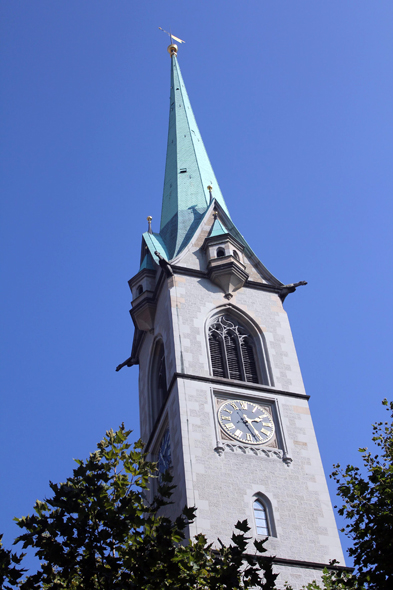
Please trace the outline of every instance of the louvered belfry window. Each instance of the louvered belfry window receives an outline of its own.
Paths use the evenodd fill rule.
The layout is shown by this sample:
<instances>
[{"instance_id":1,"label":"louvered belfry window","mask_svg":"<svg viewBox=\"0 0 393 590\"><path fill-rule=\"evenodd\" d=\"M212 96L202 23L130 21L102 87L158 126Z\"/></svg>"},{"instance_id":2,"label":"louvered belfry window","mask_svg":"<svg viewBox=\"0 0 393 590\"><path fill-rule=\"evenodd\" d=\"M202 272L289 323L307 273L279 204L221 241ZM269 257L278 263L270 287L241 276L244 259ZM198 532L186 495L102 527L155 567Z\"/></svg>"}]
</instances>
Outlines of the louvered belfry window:
<instances>
[{"instance_id":1,"label":"louvered belfry window","mask_svg":"<svg viewBox=\"0 0 393 590\"><path fill-rule=\"evenodd\" d=\"M209 345L213 376L245 381L255 383L259 383L254 348L251 336L246 333L246 330L232 320L225 316L219 316L209 328Z\"/></svg>"}]
</instances>

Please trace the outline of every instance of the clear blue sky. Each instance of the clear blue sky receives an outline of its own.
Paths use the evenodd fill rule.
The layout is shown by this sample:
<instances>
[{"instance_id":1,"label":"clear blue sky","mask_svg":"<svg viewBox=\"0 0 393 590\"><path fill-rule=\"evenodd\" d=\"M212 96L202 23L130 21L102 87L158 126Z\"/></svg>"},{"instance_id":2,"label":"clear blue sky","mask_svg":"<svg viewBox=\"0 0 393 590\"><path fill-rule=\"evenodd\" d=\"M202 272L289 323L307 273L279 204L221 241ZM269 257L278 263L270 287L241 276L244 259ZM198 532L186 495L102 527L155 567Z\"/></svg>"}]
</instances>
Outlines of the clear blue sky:
<instances>
[{"instance_id":1,"label":"clear blue sky","mask_svg":"<svg viewBox=\"0 0 393 590\"><path fill-rule=\"evenodd\" d=\"M306 279L309 283L286 300L326 473L330 473L333 462L358 462L357 448L370 443L372 422L384 415L379 401L391 395L392 337L392 269L391 224L393 188L393 3L383 0L282 1L184 0L138 2L129 0L2 0L0 5L1 49L1 223L2 279L1 524L7 546L18 532L11 518L31 513L35 500L48 494L48 481L63 481L72 471L74 457L85 458L108 428L116 428L123 420L138 437L137 367L115 372L115 366L129 356L133 329L129 315L130 295L126 281L138 271L141 237L148 215L153 215L153 229L158 229L163 185L169 103L170 60L166 50L168 39L157 27L162 26L187 41L179 50L179 60L198 124L232 218L268 269L285 283Z\"/></svg>"}]
</instances>

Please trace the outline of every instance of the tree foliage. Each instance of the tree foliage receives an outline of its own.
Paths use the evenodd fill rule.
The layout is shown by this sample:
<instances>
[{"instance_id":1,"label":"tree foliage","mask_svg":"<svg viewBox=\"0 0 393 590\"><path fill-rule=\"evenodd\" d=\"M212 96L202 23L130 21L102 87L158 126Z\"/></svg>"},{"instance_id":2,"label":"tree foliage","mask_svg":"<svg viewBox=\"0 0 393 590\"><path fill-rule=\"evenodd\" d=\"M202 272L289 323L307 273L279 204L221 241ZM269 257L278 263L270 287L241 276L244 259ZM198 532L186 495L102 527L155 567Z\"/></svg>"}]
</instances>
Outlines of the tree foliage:
<instances>
[{"instance_id":1,"label":"tree foliage","mask_svg":"<svg viewBox=\"0 0 393 590\"><path fill-rule=\"evenodd\" d=\"M373 425L373 440L381 454L373 454L366 448L358 449L362 456L363 468L348 465L344 470L339 464L335 465L332 475L338 487L338 495L343 500L338 510L339 514L345 517L347 522L342 530L352 541L352 547L347 551L354 561L355 571L353 575L341 570L323 570L322 585L315 582L307 585L303 590L391 590L393 585L393 422L378 422ZM393 403L384 399L383 403L393 419Z\"/></svg>"},{"instance_id":2,"label":"tree foliage","mask_svg":"<svg viewBox=\"0 0 393 590\"><path fill-rule=\"evenodd\" d=\"M254 555L248 553L249 539L247 535L249 528L246 521L236 523L231 545L213 548L202 533L191 540L186 541L186 529L195 517L195 509L185 507L175 522L159 514L160 510L169 503L172 489L171 478L165 474L158 482L158 494L150 504L146 501L147 491L153 478L157 476L156 464L147 461L140 441L132 447L127 439L130 433L122 425L117 432L108 431L95 452L85 461L76 460L78 465L66 482L58 484L50 483L52 497L35 503L34 515L16 519L18 526L24 531L15 542L22 542L24 548L32 547L41 561L39 570L20 581L23 571L17 568L21 558L4 550L0 555L3 587L27 590L49 589L108 590L152 590L168 588L174 589L221 590L256 588L273 589L276 575L272 573L272 560L264 555L264 542L256 541Z\"/></svg>"},{"instance_id":3,"label":"tree foliage","mask_svg":"<svg viewBox=\"0 0 393 590\"><path fill-rule=\"evenodd\" d=\"M5 549L2 544L2 539L3 535L0 535L0 588L7 590L16 586L22 577L26 570L19 567L25 554L17 555L17 554Z\"/></svg>"},{"instance_id":4,"label":"tree foliage","mask_svg":"<svg viewBox=\"0 0 393 590\"><path fill-rule=\"evenodd\" d=\"M358 583L371 590L393 589L393 427L393 421L388 422L378 422L373 425L373 440L379 450L379 454L373 454L365 448L358 449L362 455L363 469L349 465L343 470L338 463L332 475L338 486L338 494L342 500L342 504L339 508L338 513L346 518L347 523L342 530L352 541L352 546L348 551L354 562ZM383 403L393 419L393 403L384 399ZM366 476L361 472L366 471Z\"/></svg>"},{"instance_id":5,"label":"tree foliage","mask_svg":"<svg viewBox=\"0 0 393 590\"><path fill-rule=\"evenodd\" d=\"M302 590L344 590L348 589L353 590L365 590L364 586L359 585L356 575L348 572L342 569L336 569L337 561L333 559L331 563L332 569L324 568L321 577L322 578L321 582L316 582L315 580L302 588ZM287 584L285 586L285 590L293 590L293 588Z\"/></svg>"},{"instance_id":6,"label":"tree foliage","mask_svg":"<svg viewBox=\"0 0 393 590\"><path fill-rule=\"evenodd\" d=\"M5 590L58 590L62 589L91 590L158 590L169 588L176 590L245 590L249 588L274 589L276 576L272 571L272 558L265 556L264 542L255 541L253 555L249 551L249 528L246 521L236 523L230 546L224 546L218 539L218 548L208 543L205 536L201 534L190 540L186 539L188 525L195 519L195 508L185 508L174 522L162 515L162 509L169 503L173 488L169 474L158 479L156 464L147 461L141 441L131 446L128 439L130 433L122 425L117 432L108 431L95 452L85 461L77 461L77 467L65 483L51 484L52 496L42 502L36 501L33 515L16 520L23 532L16 541L34 549L41 562L39 570L23 579L25 572L21 567L23 556L4 549L0 543L0 587ZM343 470L338 463L332 475L338 486L338 494L342 501L338 511L347 520L343 530L353 541L348 553L354 559L355 571L353 575L334 567L324 570L321 583L309 583L304 590L391 590L393 584L393 422L377 422L373 427L373 440L380 454L373 454L365 448L359 449L363 463L362 469L349 465ZM151 503L147 502L147 491L154 477L157 481L157 494ZM393 403L384 402L393 419Z\"/></svg>"}]
</instances>

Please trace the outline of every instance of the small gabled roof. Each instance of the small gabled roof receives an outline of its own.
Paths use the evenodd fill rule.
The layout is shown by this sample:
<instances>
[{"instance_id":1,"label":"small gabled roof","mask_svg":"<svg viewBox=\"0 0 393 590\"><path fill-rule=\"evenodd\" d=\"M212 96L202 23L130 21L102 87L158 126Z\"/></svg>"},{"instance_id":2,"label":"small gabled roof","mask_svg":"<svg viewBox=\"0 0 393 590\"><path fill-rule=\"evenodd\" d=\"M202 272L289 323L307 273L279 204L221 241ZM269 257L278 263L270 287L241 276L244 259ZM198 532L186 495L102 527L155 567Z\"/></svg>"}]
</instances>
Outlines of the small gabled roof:
<instances>
[{"instance_id":1,"label":"small gabled roof","mask_svg":"<svg viewBox=\"0 0 393 590\"><path fill-rule=\"evenodd\" d=\"M159 264L159 260L155 253L157 251L164 259L169 260L168 252L167 252L165 243L164 243L160 234L156 233L145 232L142 236L142 253L143 251L143 243L146 246L153 260L157 264Z\"/></svg>"},{"instance_id":2,"label":"small gabled roof","mask_svg":"<svg viewBox=\"0 0 393 590\"><path fill-rule=\"evenodd\" d=\"M139 271L146 269L152 270L156 270L156 265L155 265L152 257L149 251L145 254L145 255L142 261Z\"/></svg>"},{"instance_id":3,"label":"small gabled roof","mask_svg":"<svg viewBox=\"0 0 393 590\"><path fill-rule=\"evenodd\" d=\"M243 252L257 271L266 282L275 287L282 287L283 283L272 274L263 264L251 248L248 243L227 214L217 201L213 199L210 205L195 231L186 248L177 256L171 260L171 264L181 266L184 258L199 238L200 233L210 217L215 213L216 218L209 233L208 238L223 235L230 235L244 248ZM213 235L213 231L221 232Z\"/></svg>"},{"instance_id":4,"label":"small gabled roof","mask_svg":"<svg viewBox=\"0 0 393 590\"><path fill-rule=\"evenodd\" d=\"M209 234L209 237L214 237L222 235L229 233L227 229L224 228L221 222L220 222L218 218L216 218L214 222L211 230Z\"/></svg>"},{"instance_id":5,"label":"small gabled roof","mask_svg":"<svg viewBox=\"0 0 393 590\"><path fill-rule=\"evenodd\" d=\"M222 208L218 202L216 202L215 206L218 212L218 216L216 220L220 219L223 227L227 229L226 233L230 234L239 242L244 246L244 253L250 261L260 273L264 279L274 286L280 287L284 284L273 275L268 270L263 264L251 248L246 240L236 227L226 212Z\"/></svg>"}]
</instances>

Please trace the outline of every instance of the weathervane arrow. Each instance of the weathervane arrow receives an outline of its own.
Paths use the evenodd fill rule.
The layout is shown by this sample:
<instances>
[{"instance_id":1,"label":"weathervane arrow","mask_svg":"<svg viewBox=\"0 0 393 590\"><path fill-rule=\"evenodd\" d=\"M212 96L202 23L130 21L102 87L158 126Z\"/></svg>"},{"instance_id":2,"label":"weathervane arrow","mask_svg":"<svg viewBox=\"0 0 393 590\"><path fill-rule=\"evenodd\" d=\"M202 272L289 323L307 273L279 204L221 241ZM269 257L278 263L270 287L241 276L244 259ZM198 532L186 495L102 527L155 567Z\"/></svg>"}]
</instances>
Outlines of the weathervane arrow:
<instances>
[{"instance_id":1,"label":"weathervane arrow","mask_svg":"<svg viewBox=\"0 0 393 590\"><path fill-rule=\"evenodd\" d=\"M173 41L174 40L180 43L185 43L185 41L173 35L169 32L160 27L158 27L158 28L169 36L171 40L171 44Z\"/></svg>"}]
</instances>

